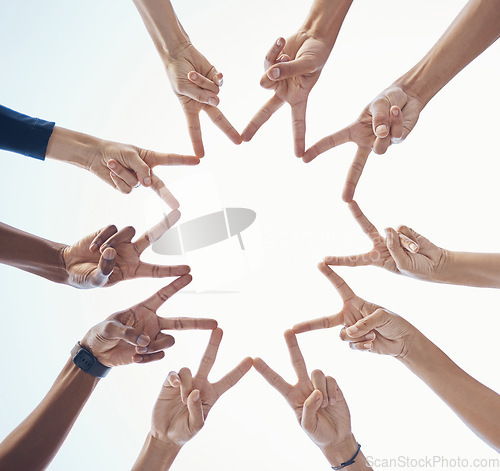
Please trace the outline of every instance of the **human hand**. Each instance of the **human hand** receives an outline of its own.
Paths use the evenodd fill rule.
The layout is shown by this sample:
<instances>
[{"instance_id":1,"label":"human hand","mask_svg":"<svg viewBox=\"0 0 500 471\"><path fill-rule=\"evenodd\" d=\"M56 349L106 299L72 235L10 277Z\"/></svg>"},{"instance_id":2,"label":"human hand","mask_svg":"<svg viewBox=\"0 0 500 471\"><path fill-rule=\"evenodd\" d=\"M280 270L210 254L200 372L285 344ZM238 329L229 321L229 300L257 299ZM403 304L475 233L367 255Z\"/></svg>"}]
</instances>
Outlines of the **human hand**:
<instances>
[{"instance_id":1,"label":"human hand","mask_svg":"<svg viewBox=\"0 0 500 471\"><path fill-rule=\"evenodd\" d=\"M205 111L211 119L229 138L234 144L242 144L241 136L220 111L217 107L219 101L218 94L223 81L223 75L188 41L176 48L175 52L164 55L164 63L171 85L183 108L187 120L189 132L196 157L204 157L204 151L199 116L200 111Z\"/></svg>"},{"instance_id":2,"label":"human hand","mask_svg":"<svg viewBox=\"0 0 500 471\"><path fill-rule=\"evenodd\" d=\"M261 86L275 91L274 95L255 115L242 133L243 141L250 141L261 126L286 102L290 104L292 113L292 126L294 138L294 147L296 156L302 157L305 150L306 110L309 93L317 81L333 47L331 42L317 38L304 31L300 31L287 39L279 38L275 43L266 56L264 64L266 72L261 80Z\"/></svg>"},{"instance_id":3,"label":"human hand","mask_svg":"<svg viewBox=\"0 0 500 471\"><path fill-rule=\"evenodd\" d=\"M197 329L212 330L217 327L217 323L214 319L196 318L166 318L158 316L156 312L170 297L190 283L192 279L191 275L183 275L172 282L144 301L130 308L111 315L104 321L90 329L81 341L80 345L90 351L103 364L110 367L135 363L145 363L162 359L164 355L163 350L172 346L176 340L170 335L164 334L162 330L188 330Z\"/></svg>"},{"instance_id":4,"label":"human hand","mask_svg":"<svg viewBox=\"0 0 500 471\"><path fill-rule=\"evenodd\" d=\"M85 168L103 180L123 193L130 193L137 184L152 188L165 202L170 208L175 209L179 208L179 203L166 187L162 180L152 173L152 169L157 166L172 165L197 165L199 161L198 157L156 152L139 148L135 146L108 141L56 126L49 141L47 149L47 157L67 162Z\"/></svg>"},{"instance_id":5,"label":"human hand","mask_svg":"<svg viewBox=\"0 0 500 471\"><path fill-rule=\"evenodd\" d=\"M380 306L367 302L356 295L340 276L324 263L319 263L318 267L322 274L326 276L336 289L343 301L343 309L338 313L333 315L299 323L292 328L295 333L300 333L323 328L329 328L341 325L349 326L354 324L365 316L374 312Z\"/></svg>"},{"instance_id":6,"label":"human hand","mask_svg":"<svg viewBox=\"0 0 500 471\"><path fill-rule=\"evenodd\" d=\"M111 225L85 237L72 246L65 247L62 251L63 267L68 276L67 284L80 288L109 287L121 281L142 277L150 277L159 278L171 276L180 276L189 273L190 267L185 265L177 266L162 266L143 262L139 259L143 252L179 220L180 214L179 210L174 210L166 216L163 220L141 236L135 242L131 242L136 230L130 226L118 231L115 225Z\"/></svg>"},{"instance_id":7,"label":"human hand","mask_svg":"<svg viewBox=\"0 0 500 471\"><path fill-rule=\"evenodd\" d=\"M351 201L348 206L354 218L373 243L373 247L371 251L363 254L347 256L328 256L323 260L327 265L340 266L358 266L371 265L383 268L396 273L414 277L420 279L430 281L436 280L436 274L441 271L447 258L447 251L435 245L427 239L406 226L400 226L396 231L391 228L386 229L386 238L382 237L375 227L365 216L355 201ZM401 240L401 234L409 240L410 244L405 247ZM412 242L418 245L418 252L410 251Z\"/></svg>"},{"instance_id":8,"label":"human hand","mask_svg":"<svg viewBox=\"0 0 500 471\"><path fill-rule=\"evenodd\" d=\"M305 152L302 160L307 163L311 161L319 155L332 148L348 142L357 143L358 149L348 173L342 196L344 201L349 202L353 199L355 190L367 160L372 150L377 154L384 154L390 145L402 142L413 129L424 106L422 100L416 95L397 85L392 85L375 98L363 111L356 121L347 127L335 133L320 140Z\"/></svg>"},{"instance_id":9,"label":"human hand","mask_svg":"<svg viewBox=\"0 0 500 471\"><path fill-rule=\"evenodd\" d=\"M320 370L314 370L309 377L305 362L297 342L296 335L289 329L285 334L285 338L289 351L292 364L299 381L293 386L284 380L278 373L273 370L260 358L254 359L254 367L266 380L273 387L283 396L292 408L302 428L311 439L323 452L332 463L337 465L353 456L358 446L351 431L351 423L349 410L345 399L334 378L325 376Z\"/></svg>"},{"instance_id":10,"label":"human hand","mask_svg":"<svg viewBox=\"0 0 500 471\"><path fill-rule=\"evenodd\" d=\"M223 334L221 329L217 328L212 332L208 346L201 361L197 374L193 377L189 368L182 368L178 373L170 372L163 386L153 410L151 436L162 442L172 444L178 447L182 446L197 434L203 426L209 412L220 396L235 385L248 372L252 365L252 358L246 358L235 368L214 384L208 381L208 376L215 361L217 353Z\"/></svg>"}]
</instances>

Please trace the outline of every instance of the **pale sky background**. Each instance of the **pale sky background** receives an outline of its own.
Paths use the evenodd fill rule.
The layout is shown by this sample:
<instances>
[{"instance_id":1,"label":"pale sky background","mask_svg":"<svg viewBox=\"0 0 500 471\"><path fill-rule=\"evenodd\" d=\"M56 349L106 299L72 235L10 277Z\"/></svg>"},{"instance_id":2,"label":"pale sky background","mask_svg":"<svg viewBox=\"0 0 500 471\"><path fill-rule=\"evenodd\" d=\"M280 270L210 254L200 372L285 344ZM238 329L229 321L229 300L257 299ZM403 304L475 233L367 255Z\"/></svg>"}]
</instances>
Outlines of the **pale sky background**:
<instances>
[{"instance_id":1,"label":"pale sky background","mask_svg":"<svg viewBox=\"0 0 500 471\"><path fill-rule=\"evenodd\" d=\"M289 381L295 382L282 333L298 321L334 313L341 308L340 298L315 267L324 255L362 253L372 246L357 226L339 195L356 147L351 143L330 151L306 166L293 153L289 106L284 106L249 143L236 147L204 116L202 120L206 156L197 168L164 168L157 171L181 202L182 222L228 206L254 209L258 219L243 235L246 251L241 251L236 237L182 257L167 257L148 251L144 259L165 264L190 263L195 282L160 309L162 316L214 316L226 333L211 378L218 379L246 356L261 356ZM0 1L0 103L30 115L55 121L58 125L108 139L171 152L192 153L184 117L142 21L131 1ZM498 128L499 44L495 44L458 76L428 105L407 142L369 160L356 194L356 200L378 229L406 223L442 247L454 250L500 252ZM469 460L495 458L499 456L479 439L420 380L391 358L351 351L334 329L300 335L299 342L310 371L318 367L336 378L350 406L354 433L367 457L383 458L439 456ZM69 351L88 329L109 315L147 298L171 280L132 280L108 289L79 291L6 266L0 266L2 327L0 374L0 438L6 436L42 399L69 356ZM467 2L450 0L411 2L356 0L348 15L331 56L309 99L306 146L352 122L367 103L421 58ZM3 182L0 188L0 221L32 233L69 244L108 224L133 225L140 234L160 219L165 208L153 193L142 188L123 196L90 174L62 163L40 161L2 151ZM181 452L171 469L181 470L330 469L326 459L297 425L293 412L277 393L253 370L221 399L209 415L205 428ZM337 270L357 294L404 316L428 336L467 372L496 391L500 389L498 366L499 291L429 284L368 267ZM195 371L209 337L207 331L175 334L177 342L160 363L116 368L98 386L49 470L122 470L131 468L147 433L153 405L167 372L187 366ZM240 132L271 93L259 87L265 53L278 37L293 34L305 19L311 2L257 0L249 2L187 0L173 4L194 45L225 75L220 108ZM229 294L202 294L206 290L233 291Z\"/></svg>"}]
</instances>

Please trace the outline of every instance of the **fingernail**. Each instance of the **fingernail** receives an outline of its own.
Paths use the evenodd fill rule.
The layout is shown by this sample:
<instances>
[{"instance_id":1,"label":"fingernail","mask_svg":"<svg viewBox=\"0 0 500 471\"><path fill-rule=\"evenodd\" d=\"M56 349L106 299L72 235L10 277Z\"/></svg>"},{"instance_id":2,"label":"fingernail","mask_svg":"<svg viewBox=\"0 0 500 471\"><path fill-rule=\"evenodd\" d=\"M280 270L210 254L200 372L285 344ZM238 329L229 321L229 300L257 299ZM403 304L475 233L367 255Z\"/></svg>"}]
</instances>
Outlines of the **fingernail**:
<instances>
[{"instance_id":1,"label":"fingernail","mask_svg":"<svg viewBox=\"0 0 500 471\"><path fill-rule=\"evenodd\" d=\"M417 252L419 247L418 246L418 245L414 243L410 243L410 246L409 246L412 252L416 253Z\"/></svg>"},{"instance_id":2,"label":"fingernail","mask_svg":"<svg viewBox=\"0 0 500 471\"><path fill-rule=\"evenodd\" d=\"M379 125L376 129L376 134L379 136L386 133L387 131L387 126L385 125Z\"/></svg>"},{"instance_id":3,"label":"fingernail","mask_svg":"<svg viewBox=\"0 0 500 471\"><path fill-rule=\"evenodd\" d=\"M196 81L198 79L198 75L194 72L190 72L189 75L189 79L193 81Z\"/></svg>"},{"instance_id":4,"label":"fingernail","mask_svg":"<svg viewBox=\"0 0 500 471\"><path fill-rule=\"evenodd\" d=\"M393 108L393 114L394 116L398 116L399 114L399 109L395 108L394 110Z\"/></svg>"},{"instance_id":5,"label":"fingernail","mask_svg":"<svg viewBox=\"0 0 500 471\"><path fill-rule=\"evenodd\" d=\"M103 254L103 258L107 260L113 260L115 257L115 251L111 249L109 250L106 249Z\"/></svg>"},{"instance_id":6,"label":"fingernail","mask_svg":"<svg viewBox=\"0 0 500 471\"><path fill-rule=\"evenodd\" d=\"M93 252L97 250L98 246L96 243L92 243L89 248L90 251Z\"/></svg>"},{"instance_id":7,"label":"fingernail","mask_svg":"<svg viewBox=\"0 0 500 471\"><path fill-rule=\"evenodd\" d=\"M364 347L367 349L371 349L372 347L372 343L367 343L363 345L365 346Z\"/></svg>"},{"instance_id":8,"label":"fingernail","mask_svg":"<svg viewBox=\"0 0 500 471\"><path fill-rule=\"evenodd\" d=\"M283 43L282 38L278 38L277 43L276 41L277 46L281 47Z\"/></svg>"},{"instance_id":9,"label":"fingernail","mask_svg":"<svg viewBox=\"0 0 500 471\"><path fill-rule=\"evenodd\" d=\"M196 403L200 398L200 394L199 390L195 390L193 393L193 399Z\"/></svg>"},{"instance_id":10,"label":"fingernail","mask_svg":"<svg viewBox=\"0 0 500 471\"><path fill-rule=\"evenodd\" d=\"M212 106L217 106L217 102L215 98L211 97L208 100L208 104Z\"/></svg>"},{"instance_id":11,"label":"fingernail","mask_svg":"<svg viewBox=\"0 0 500 471\"><path fill-rule=\"evenodd\" d=\"M136 363L141 363L143 359L143 356L141 355L136 355L133 357L133 361Z\"/></svg>"},{"instance_id":12,"label":"fingernail","mask_svg":"<svg viewBox=\"0 0 500 471\"><path fill-rule=\"evenodd\" d=\"M346 329L346 333L349 335L356 333L359 329L355 326L354 325L347 328Z\"/></svg>"},{"instance_id":13,"label":"fingernail","mask_svg":"<svg viewBox=\"0 0 500 471\"><path fill-rule=\"evenodd\" d=\"M116 168L116 163L113 161L109 161L107 165L109 169L110 168L112 169Z\"/></svg>"},{"instance_id":14,"label":"fingernail","mask_svg":"<svg viewBox=\"0 0 500 471\"><path fill-rule=\"evenodd\" d=\"M276 69L272 69L269 73L270 78L275 79L279 78L280 74L280 72L279 68L274 68Z\"/></svg>"},{"instance_id":15,"label":"fingernail","mask_svg":"<svg viewBox=\"0 0 500 471\"><path fill-rule=\"evenodd\" d=\"M321 407L326 407L328 403L328 401L324 399L322 402Z\"/></svg>"},{"instance_id":16,"label":"fingernail","mask_svg":"<svg viewBox=\"0 0 500 471\"><path fill-rule=\"evenodd\" d=\"M146 353L147 353L148 350L147 347L136 347L136 352L141 354Z\"/></svg>"},{"instance_id":17,"label":"fingernail","mask_svg":"<svg viewBox=\"0 0 500 471\"><path fill-rule=\"evenodd\" d=\"M371 332L372 333L367 334L366 337L367 340L374 340L375 338L375 333Z\"/></svg>"},{"instance_id":18,"label":"fingernail","mask_svg":"<svg viewBox=\"0 0 500 471\"><path fill-rule=\"evenodd\" d=\"M142 334L138 337L137 341L138 345L145 346L149 344L150 340L149 336L145 335L146 334Z\"/></svg>"},{"instance_id":19,"label":"fingernail","mask_svg":"<svg viewBox=\"0 0 500 471\"><path fill-rule=\"evenodd\" d=\"M336 403L336 399L334 398L330 398L329 400L329 404L332 405Z\"/></svg>"},{"instance_id":20,"label":"fingernail","mask_svg":"<svg viewBox=\"0 0 500 471\"><path fill-rule=\"evenodd\" d=\"M223 83L223 78L220 78L218 81L218 86L221 87L222 87Z\"/></svg>"},{"instance_id":21,"label":"fingernail","mask_svg":"<svg viewBox=\"0 0 500 471\"><path fill-rule=\"evenodd\" d=\"M147 186L151 185L152 181L153 180L149 177L146 177L144 180L144 185Z\"/></svg>"}]
</instances>

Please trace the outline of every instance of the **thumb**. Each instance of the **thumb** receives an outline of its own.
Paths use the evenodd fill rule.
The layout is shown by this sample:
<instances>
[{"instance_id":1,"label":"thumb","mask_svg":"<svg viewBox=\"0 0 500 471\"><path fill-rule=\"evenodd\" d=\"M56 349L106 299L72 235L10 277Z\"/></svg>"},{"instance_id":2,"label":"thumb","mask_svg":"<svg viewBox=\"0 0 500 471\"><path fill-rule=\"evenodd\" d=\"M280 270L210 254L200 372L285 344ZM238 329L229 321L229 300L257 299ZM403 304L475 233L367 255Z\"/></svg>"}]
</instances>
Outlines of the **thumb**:
<instances>
[{"instance_id":1,"label":"thumb","mask_svg":"<svg viewBox=\"0 0 500 471\"><path fill-rule=\"evenodd\" d=\"M391 319L392 315L384 309L380 308L373 313L362 319L361 319L351 326L346 328L345 331L350 339L355 339L361 337L365 335L369 332L377 329L388 323Z\"/></svg>"},{"instance_id":2,"label":"thumb","mask_svg":"<svg viewBox=\"0 0 500 471\"><path fill-rule=\"evenodd\" d=\"M314 73L318 68L315 59L311 56L307 56L292 61L282 62L271 67L266 72L269 79L274 81L278 80L282 80L301 75L308 75Z\"/></svg>"},{"instance_id":3,"label":"thumb","mask_svg":"<svg viewBox=\"0 0 500 471\"><path fill-rule=\"evenodd\" d=\"M317 422L317 412L320 408L322 403L323 397L322 393L318 390L314 390L304 403L302 416L301 423L302 428L306 431L310 433L315 429Z\"/></svg>"},{"instance_id":4,"label":"thumb","mask_svg":"<svg viewBox=\"0 0 500 471\"><path fill-rule=\"evenodd\" d=\"M108 247L102 253L97 267L94 272L90 280L91 285L94 287L101 287L105 285L108 281L109 277L113 271L115 265L115 261L116 253L115 249Z\"/></svg>"},{"instance_id":5,"label":"thumb","mask_svg":"<svg viewBox=\"0 0 500 471\"><path fill-rule=\"evenodd\" d=\"M203 411L202 404L200 397L200 392L198 389L194 389L189 395L187 399L187 404L189 415L189 420L190 428L195 434L203 427L204 423Z\"/></svg>"},{"instance_id":6,"label":"thumb","mask_svg":"<svg viewBox=\"0 0 500 471\"><path fill-rule=\"evenodd\" d=\"M405 269L408 265L408 255L403 248L399 236L393 228L388 228L385 230L386 234L386 246L395 262L398 269Z\"/></svg>"}]
</instances>

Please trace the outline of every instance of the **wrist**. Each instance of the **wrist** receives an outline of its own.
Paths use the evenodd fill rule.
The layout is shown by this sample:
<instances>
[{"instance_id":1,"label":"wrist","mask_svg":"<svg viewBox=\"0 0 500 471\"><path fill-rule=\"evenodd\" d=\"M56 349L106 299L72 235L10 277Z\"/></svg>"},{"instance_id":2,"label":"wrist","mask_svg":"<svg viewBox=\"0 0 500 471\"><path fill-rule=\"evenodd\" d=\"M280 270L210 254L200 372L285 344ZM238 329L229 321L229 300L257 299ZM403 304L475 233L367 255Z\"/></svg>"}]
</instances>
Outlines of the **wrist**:
<instances>
[{"instance_id":1,"label":"wrist","mask_svg":"<svg viewBox=\"0 0 500 471\"><path fill-rule=\"evenodd\" d=\"M451 279L455 269L455 264L456 256L455 252L450 251L445 249L441 249L441 254L432 274L431 281L435 282L444 283L448 283Z\"/></svg>"},{"instance_id":2,"label":"wrist","mask_svg":"<svg viewBox=\"0 0 500 471\"><path fill-rule=\"evenodd\" d=\"M95 157L99 152L98 150L101 140L92 136L56 126L49 141L47 148L46 157L52 159L70 163L89 170Z\"/></svg>"},{"instance_id":3,"label":"wrist","mask_svg":"<svg viewBox=\"0 0 500 471\"><path fill-rule=\"evenodd\" d=\"M182 447L168 440L163 440L156 437L150 432L147 436L140 454L132 470L133 471L145 470L143 471L154 469L160 471L168 470L175 459L181 448Z\"/></svg>"},{"instance_id":4,"label":"wrist","mask_svg":"<svg viewBox=\"0 0 500 471\"><path fill-rule=\"evenodd\" d=\"M326 446L321 448L323 453L327 459L330 464L334 467L338 467L343 463L349 460L353 457L356 452L358 448L358 444L352 432L348 437L341 442L334 444L330 444Z\"/></svg>"},{"instance_id":5,"label":"wrist","mask_svg":"<svg viewBox=\"0 0 500 471\"><path fill-rule=\"evenodd\" d=\"M419 330L415 329L415 333L411 336L408 339L405 343L405 347L402 353L399 356L395 357L403 363L403 364L411 369L415 365L420 362L421 362L424 357L423 353L427 350L430 342Z\"/></svg>"},{"instance_id":6,"label":"wrist","mask_svg":"<svg viewBox=\"0 0 500 471\"><path fill-rule=\"evenodd\" d=\"M415 66L393 83L393 86L396 86L400 88L408 95L418 100L421 104L421 108L422 110L439 91L442 87L437 84L437 80L428 77L428 66L425 61L422 61Z\"/></svg>"}]
</instances>

